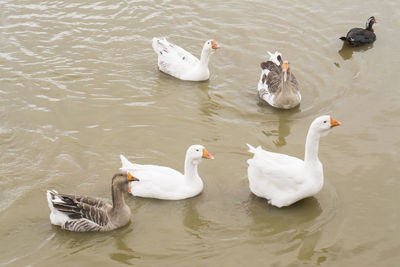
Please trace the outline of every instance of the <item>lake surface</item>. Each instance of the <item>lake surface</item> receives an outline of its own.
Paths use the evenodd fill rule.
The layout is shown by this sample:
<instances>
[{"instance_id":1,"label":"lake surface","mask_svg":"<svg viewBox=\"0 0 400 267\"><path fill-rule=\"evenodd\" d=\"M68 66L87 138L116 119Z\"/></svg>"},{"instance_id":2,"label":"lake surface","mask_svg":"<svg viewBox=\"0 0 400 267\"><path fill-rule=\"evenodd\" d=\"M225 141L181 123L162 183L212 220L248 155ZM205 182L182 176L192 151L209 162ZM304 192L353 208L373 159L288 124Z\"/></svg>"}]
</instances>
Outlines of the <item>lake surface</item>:
<instances>
[{"instance_id":1,"label":"lake surface","mask_svg":"<svg viewBox=\"0 0 400 267\"><path fill-rule=\"evenodd\" d=\"M400 163L400 133L399 54L400 2L396 1L213 1L80 1L2 1L0 7L0 266L268 266L398 266L400 259ZM198 168L205 185L203 193L191 199L179 201L165 201L127 197L127 202L132 210L132 221L127 227L108 233L70 233L50 224L45 191L50 188L65 193L84 194L111 199L110 179L120 168L120 153L136 163L164 165L182 171L185 152L190 144L203 144L216 159L204 161ZM247 151L246 143L303 158L307 130L313 118L328 113L343 124L320 141L320 159L324 166L325 185L319 194L287 208L278 209L268 205L266 200L255 197L248 188L246 160L252 156ZM205 82L183 82L159 72L156 65L157 59L151 45L151 38L163 36L198 56L205 40L215 39L221 47L212 57L210 63L211 79ZM277 110L259 102L256 92L261 62L267 59L267 51L279 50L290 63L300 85L303 99L300 107L289 111ZM355 49L343 48L340 39L351 27L362 27L371 14L378 19L375 29L377 40L373 45Z\"/></svg>"}]
</instances>

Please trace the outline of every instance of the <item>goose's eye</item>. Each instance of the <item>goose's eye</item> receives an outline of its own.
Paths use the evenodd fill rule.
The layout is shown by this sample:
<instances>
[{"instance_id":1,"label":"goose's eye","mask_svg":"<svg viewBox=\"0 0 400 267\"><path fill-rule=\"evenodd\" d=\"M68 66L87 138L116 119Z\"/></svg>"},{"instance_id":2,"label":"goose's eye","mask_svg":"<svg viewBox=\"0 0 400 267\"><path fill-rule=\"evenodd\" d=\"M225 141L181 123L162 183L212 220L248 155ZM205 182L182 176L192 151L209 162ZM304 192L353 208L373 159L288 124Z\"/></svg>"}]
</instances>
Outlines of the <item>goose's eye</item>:
<instances>
[{"instance_id":1,"label":"goose's eye","mask_svg":"<svg viewBox=\"0 0 400 267\"><path fill-rule=\"evenodd\" d=\"M199 150L200 149L196 149L197 153Z\"/></svg>"},{"instance_id":2,"label":"goose's eye","mask_svg":"<svg viewBox=\"0 0 400 267\"><path fill-rule=\"evenodd\" d=\"M324 122L323 120L323 123L327 123L326 119Z\"/></svg>"}]
</instances>

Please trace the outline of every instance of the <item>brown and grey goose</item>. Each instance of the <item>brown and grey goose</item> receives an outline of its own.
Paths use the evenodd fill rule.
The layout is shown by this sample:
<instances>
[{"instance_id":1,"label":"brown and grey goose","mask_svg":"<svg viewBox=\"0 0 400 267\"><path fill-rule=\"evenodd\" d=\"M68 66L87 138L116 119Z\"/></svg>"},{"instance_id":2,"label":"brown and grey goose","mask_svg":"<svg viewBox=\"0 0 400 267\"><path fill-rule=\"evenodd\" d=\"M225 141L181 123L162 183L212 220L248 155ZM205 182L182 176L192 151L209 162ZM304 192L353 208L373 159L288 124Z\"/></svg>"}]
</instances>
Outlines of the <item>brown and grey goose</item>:
<instances>
[{"instance_id":1,"label":"brown and grey goose","mask_svg":"<svg viewBox=\"0 0 400 267\"><path fill-rule=\"evenodd\" d=\"M112 205L100 199L86 196L81 196L61 194L53 190L47 190L47 196L48 204L51 211L50 220L52 224L61 226L62 229L78 232L101 231L109 231L124 226L129 223L131 216L130 208L126 204L124 200L124 194L130 191L128 183L132 181L138 181L138 179L129 174L118 173L113 176L111 189L112 193Z\"/></svg>"},{"instance_id":2,"label":"brown and grey goose","mask_svg":"<svg viewBox=\"0 0 400 267\"><path fill-rule=\"evenodd\" d=\"M377 22L374 16L372 16L367 20L366 24L366 28L365 29L359 28L353 28L347 33L346 37L341 37L339 38L350 46L358 46L374 42L376 40L376 36L372 27L374 23L378 23Z\"/></svg>"},{"instance_id":3,"label":"brown and grey goose","mask_svg":"<svg viewBox=\"0 0 400 267\"><path fill-rule=\"evenodd\" d=\"M299 105L301 100L301 95L298 87L298 83L294 75L289 67L288 61L282 61L282 55L278 52L273 53L268 52L270 56L269 60L261 63L262 70L258 86L258 94L260 98L275 108L290 109Z\"/></svg>"}]
</instances>

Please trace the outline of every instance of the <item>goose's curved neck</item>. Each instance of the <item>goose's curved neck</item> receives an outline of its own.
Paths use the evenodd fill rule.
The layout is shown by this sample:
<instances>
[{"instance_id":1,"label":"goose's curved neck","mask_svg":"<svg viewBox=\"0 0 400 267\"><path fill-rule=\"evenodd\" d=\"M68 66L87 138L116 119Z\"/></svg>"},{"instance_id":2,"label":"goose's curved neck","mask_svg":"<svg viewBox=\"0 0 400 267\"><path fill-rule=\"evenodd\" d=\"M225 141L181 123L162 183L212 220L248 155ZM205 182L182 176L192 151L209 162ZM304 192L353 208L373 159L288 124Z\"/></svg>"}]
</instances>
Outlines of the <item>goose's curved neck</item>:
<instances>
[{"instance_id":1,"label":"goose's curved neck","mask_svg":"<svg viewBox=\"0 0 400 267\"><path fill-rule=\"evenodd\" d=\"M192 179L196 177L198 177L198 164L195 163L187 157L185 158L184 175L187 179Z\"/></svg>"},{"instance_id":2,"label":"goose's curved neck","mask_svg":"<svg viewBox=\"0 0 400 267\"><path fill-rule=\"evenodd\" d=\"M204 68L208 68L209 61L211 53L210 51L204 48L203 48L200 58L200 66Z\"/></svg>"},{"instance_id":3,"label":"goose's curved neck","mask_svg":"<svg viewBox=\"0 0 400 267\"><path fill-rule=\"evenodd\" d=\"M307 163L319 162L318 154L319 150L319 146L320 134L314 131L312 127L310 127L310 128L307 135L305 147L305 156L304 161Z\"/></svg>"},{"instance_id":4,"label":"goose's curved neck","mask_svg":"<svg viewBox=\"0 0 400 267\"><path fill-rule=\"evenodd\" d=\"M112 182L111 188L112 194L112 201L113 209L115 210L120 208L126 205L125 202L123 192L121 187L124 187L116 179L120 178L116 176L114 176Z\"/></svg>"},{"instance_id":5,"label":"goose's curved neck","mask_svg":"<svg viewBox=\"0 0 400 267\"><path fill-rule=\"evenodd\" d=\"M283 83L286 83L288 79L288 75L289 77L288 71L283 71Z\"/></svg>"},{"instance_id":6,"label":"goose's curved neck","mask_svg":"<svg viewBox=\"0 0 400 267\"><path fill-rule=\"evenodd\" d=\"M290 69L287 69L287 71L282 71L282 87L287 88L289 83L290 83L291 75Z\"/></svg>"}]
</instances>

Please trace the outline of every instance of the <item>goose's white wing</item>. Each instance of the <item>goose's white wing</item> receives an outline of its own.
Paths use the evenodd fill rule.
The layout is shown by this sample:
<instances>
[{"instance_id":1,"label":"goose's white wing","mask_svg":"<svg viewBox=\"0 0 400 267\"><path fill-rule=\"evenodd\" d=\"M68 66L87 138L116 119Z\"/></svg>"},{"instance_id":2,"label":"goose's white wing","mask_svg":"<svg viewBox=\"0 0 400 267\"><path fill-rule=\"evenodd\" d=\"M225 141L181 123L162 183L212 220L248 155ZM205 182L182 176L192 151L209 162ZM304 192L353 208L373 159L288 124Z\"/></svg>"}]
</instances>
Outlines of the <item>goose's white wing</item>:
<instances>
[{"instance_id":1,"label":"goose's white wing","mask_svg":"<svg viewBox=\"0 0 400 267\"><path fill-rule=\"evenodd\" d=\"M157 53L158 57L158 66L160 70L166 73L175 77L180 77L186 72L190 69L199 64L199 60L193 55L182 48L174 44L169 42L164 38L153 38L152 42L153 50Z\"/></svg>"},{"instance_id":2,"label":"goose's white wing","mask_svg":"<svg viewBox=\"0 0 400 267\"><path fill-rule=\"evenodd\" d=\"M131 182L131 193L136 196L145 197L167 199L178 199L181 187L179 186L185 183L185 178L183 174L171 168L162 166L152 165L142 165L129 162L122 154L121 156L122 166L120 169L124 171L129 171L130 174L139 179L139 181Z\"/></svg>"},{"instance_id":3,"label":"goose's white wing","mask_svg":"<svg viewBox=\"0 0 400 267\"><path fill-rule=\"evenodd\" d=\"M304 162L297 158L282 154L265 151L260 147L254 148L250 146L250 153L254 153L254 157L247 161L249 165L248 170L248 178L251 191L258 196L274 201L282 198L286 199L290 195L296 195L299 188L303 185L302 175L298 175L304 171Z\"/></svg>"},{"instance_id":4,"label":"goose's white wing","mask_svg":"<svg viewBox=\"0 0 400 267\"><path fill-rule=\"evenodd\" d=\"M302 170L304 163L303 161L295 157L290 156L283 154L271 152L264 150L260 147L257 147L254 152L254 157L247 161L250 166L258 169L263 175L267 179L282 186L289 186L303 182L297 178L300 170Z\"/></svg>"}]
</instances>

